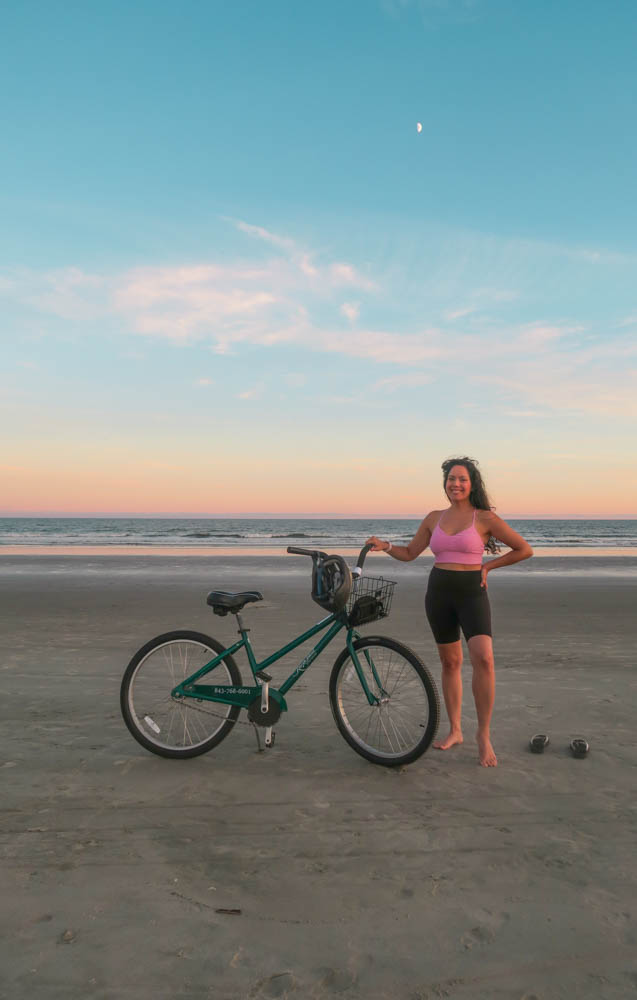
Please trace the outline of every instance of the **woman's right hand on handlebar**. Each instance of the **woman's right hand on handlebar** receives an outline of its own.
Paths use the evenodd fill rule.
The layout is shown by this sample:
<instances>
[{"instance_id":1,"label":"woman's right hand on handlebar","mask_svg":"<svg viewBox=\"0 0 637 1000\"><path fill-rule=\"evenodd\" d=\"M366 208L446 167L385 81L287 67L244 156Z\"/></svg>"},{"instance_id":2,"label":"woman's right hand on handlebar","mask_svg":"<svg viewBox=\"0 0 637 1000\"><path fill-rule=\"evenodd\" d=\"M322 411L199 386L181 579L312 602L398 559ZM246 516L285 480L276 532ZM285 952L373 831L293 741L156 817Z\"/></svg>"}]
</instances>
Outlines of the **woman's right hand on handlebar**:
<instances>
[{"instance_id":1,"label":"woman's right hand on handlebar","mask_svg":"<svg viewBox=\"0 0 637 1000\"><path fill-rule=\"evenodd\" d=\"M365 544L372 546L371 551L387 551L390 544L386 541L381 540L375 536L370 536L372 537L368 538Z\"/></svg>"}]
</instances>

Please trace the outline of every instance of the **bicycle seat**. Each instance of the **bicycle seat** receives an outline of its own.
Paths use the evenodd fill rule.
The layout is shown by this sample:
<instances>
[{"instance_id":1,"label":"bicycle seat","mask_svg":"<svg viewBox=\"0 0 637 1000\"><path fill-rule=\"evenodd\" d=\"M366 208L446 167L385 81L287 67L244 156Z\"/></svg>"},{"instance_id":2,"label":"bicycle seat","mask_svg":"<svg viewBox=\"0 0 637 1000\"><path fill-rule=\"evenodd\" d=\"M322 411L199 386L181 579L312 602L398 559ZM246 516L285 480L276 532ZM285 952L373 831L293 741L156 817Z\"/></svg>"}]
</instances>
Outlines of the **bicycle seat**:
<instances>
[{"instance_id":1,"label":"bicycle seat","mask_svg":"<svg viewBox=\"0 0 637 1000\"><path fill-rule=\"evenodd\" d=\"M262 594L256 591L236 593L213 591L208 594L207 599L207 604L213 607L214 613L222 616L228 613L237 614L247 603L254 602L263 600Z\"/></svg>"}]
</instances>

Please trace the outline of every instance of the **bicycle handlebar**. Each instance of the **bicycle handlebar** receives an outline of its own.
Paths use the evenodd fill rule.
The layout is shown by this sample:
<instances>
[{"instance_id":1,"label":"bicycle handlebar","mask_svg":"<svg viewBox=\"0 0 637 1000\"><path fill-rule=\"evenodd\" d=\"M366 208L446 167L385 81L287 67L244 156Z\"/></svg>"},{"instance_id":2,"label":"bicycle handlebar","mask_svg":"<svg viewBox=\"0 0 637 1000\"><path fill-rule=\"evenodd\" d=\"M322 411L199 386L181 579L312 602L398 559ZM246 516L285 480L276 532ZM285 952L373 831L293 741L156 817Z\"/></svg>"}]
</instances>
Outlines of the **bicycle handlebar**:
<instances>
[{"instance_id":1,"label":"bicycle handlebar","mask_svg":"<svg viewBox=\"0 0 637 1000\"><path fill-rule=\"evenodd\" d=\"M290 554L296 554L305 555L313 558L317 556L325 556L326 554L318 550L312 550L295 546L288 546L286 551Z\"/></svg>"},{"instance_id":2,"label":"bicycle handlebar","mask_svg":"<svg viewBox=\"0 0 637 1000\"><path fill-rule=\"evenodd\" d=\"M326 557L326 553L318 550L312 550L296 546L288 546L286 551L290 554L298 554L308 556L314 559L318 557ZM373 546L368 544L361 549L359 554L355 570L353 572L359 576L368 553ZM358 574L355 573L358 569Z\"/></svg>"}]
</instances>

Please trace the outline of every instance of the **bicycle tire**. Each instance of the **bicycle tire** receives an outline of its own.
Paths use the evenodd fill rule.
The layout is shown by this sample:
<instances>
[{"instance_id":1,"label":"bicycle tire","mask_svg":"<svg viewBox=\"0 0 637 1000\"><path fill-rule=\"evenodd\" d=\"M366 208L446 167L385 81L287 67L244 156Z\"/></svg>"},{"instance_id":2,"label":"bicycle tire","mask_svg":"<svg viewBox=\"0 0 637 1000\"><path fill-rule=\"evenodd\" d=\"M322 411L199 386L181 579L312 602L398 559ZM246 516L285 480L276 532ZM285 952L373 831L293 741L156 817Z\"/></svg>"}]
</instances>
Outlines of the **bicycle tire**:
<instances>
[{"instance_id":1,"label":"bicycle tire","mask_svg":"<svg viewBox=\"0 0 637 1000\"><path fill-rule=\"evenodd\" d=\"M411 763L427 751L438 729L440 710L437 688L429 670L416 654L404 644L390 638L374 636L358 639L353 643L354 649L362 654L358 657L371 693L378 695L379 689L364 653L371 655L387 701L370 707L347 647L340 653L332 669L329 686L330 706L339 731L348 744L365 759L379 765L391 767Z\"/></svg>"},{"instance_id":2,"label":"bicycle tire","mask_svg":"<svg viewBox=\"0 0 637 1000\"><path fill-rule=\"evenodd\" d=\"M120 705L123 718L132 736L146 749L162 757L175 758L190 758L205 753L215 747L229 734L240 712L240 707L185 698L177 700L169 696L173 687L217 655L224 652L225 647L215 639L195 631L176 630L155 637L137 651L126 668L120 688ZM214 671L215 677L225 674L221 683L242 686L241 672L231 655L227 654Z\"/></svg>"}]
</instances>

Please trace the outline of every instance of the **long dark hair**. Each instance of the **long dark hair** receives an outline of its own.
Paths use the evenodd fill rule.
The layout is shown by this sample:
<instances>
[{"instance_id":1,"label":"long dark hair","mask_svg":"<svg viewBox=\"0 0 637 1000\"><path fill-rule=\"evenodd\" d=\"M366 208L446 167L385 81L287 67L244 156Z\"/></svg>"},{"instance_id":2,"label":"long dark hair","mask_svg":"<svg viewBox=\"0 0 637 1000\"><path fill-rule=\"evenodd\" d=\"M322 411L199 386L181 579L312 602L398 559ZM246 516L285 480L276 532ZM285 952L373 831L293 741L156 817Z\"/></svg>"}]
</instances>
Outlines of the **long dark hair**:
<instances>
[{"instance_id":1,"label":"long dark hair","mask_svg":"<svg viewBox=\"0 0 637 1000\"><path fill-rule=\"evenodd\" d=\"M465 456L446 459L442 464L443 476L443 486L446 495L446 485L451 469L455 466L461 466L465 468L470 478L471 486L469 500L472 506L476 509L489 511L494 509L489 497L476 460ZM491 553L497 553L498 545L494 537L490 536L484 548Z\"/></svg>"}]
</instances>

